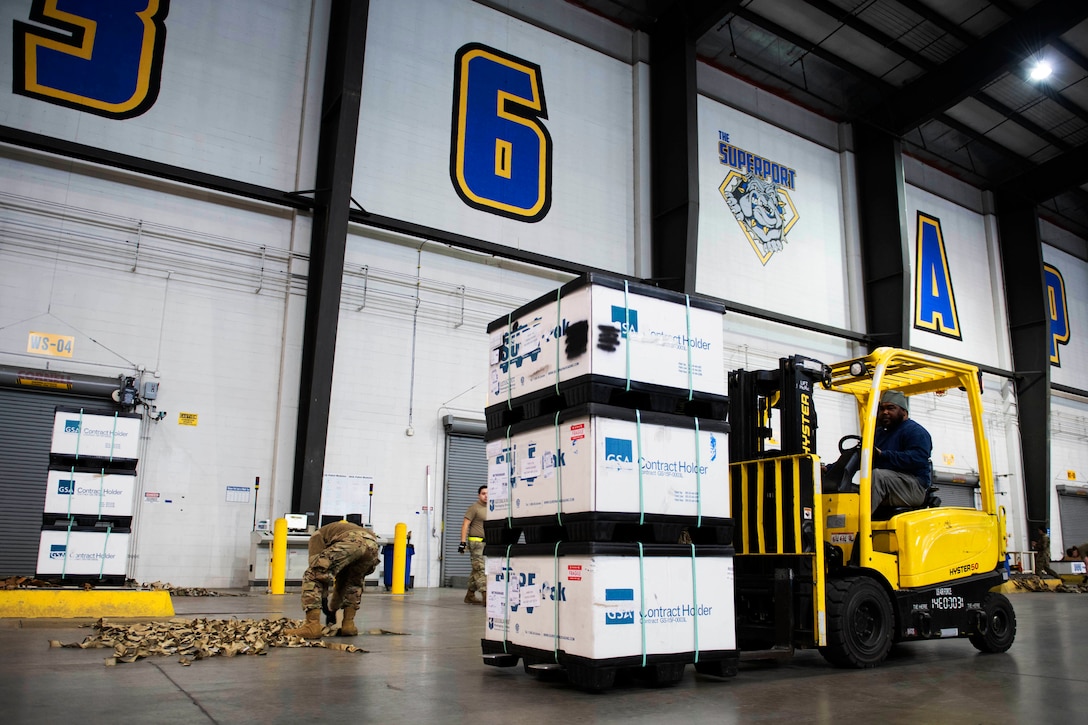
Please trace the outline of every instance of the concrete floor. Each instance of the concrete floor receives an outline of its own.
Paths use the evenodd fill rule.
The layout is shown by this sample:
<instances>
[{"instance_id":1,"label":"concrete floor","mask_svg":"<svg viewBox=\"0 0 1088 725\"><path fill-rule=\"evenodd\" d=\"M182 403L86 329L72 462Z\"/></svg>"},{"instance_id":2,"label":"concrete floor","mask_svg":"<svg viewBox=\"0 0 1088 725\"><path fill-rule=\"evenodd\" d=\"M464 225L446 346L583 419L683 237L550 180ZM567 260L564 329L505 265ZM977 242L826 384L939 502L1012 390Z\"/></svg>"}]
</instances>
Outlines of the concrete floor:
<instances>
[{"instance_id":1,"label":"concrete floor","mask_svg":"<svg viewBox=\"0 0 1088 725\"><path fill-rule=\"evenodd\" d=\"M47 641L78 642L91 633L73 620L0 620L0 706L6 723L250 723L344 722L512 724L554 723L853 723L1084 723L1088 676L1088 594L1019 593L1010 596L1018 616L1018 637L1008 654L982 656L965 640L898 645L882 668L866 671L833 670L816 652L802 652L785 665L766 667L742 664L738 677L722 680L698 675L689 666L680 685L659 689L627 684L599 694L582 692L561 681L539 681L518 667L505 669L483 666L479 652L485 608L462 603L462 590L420 589L401 596L367 590L359 628L404 632L407 636L365 635L346 640L369 651L364 654L319 649L274 649L266 656L217 657L182 667L175 658L157 657L111 667L102 665L110 650L50 649ZM300 617L297 595L250 594L244 597L174 597L178 618L257 618Z\"/></svg>"}]
</instances>

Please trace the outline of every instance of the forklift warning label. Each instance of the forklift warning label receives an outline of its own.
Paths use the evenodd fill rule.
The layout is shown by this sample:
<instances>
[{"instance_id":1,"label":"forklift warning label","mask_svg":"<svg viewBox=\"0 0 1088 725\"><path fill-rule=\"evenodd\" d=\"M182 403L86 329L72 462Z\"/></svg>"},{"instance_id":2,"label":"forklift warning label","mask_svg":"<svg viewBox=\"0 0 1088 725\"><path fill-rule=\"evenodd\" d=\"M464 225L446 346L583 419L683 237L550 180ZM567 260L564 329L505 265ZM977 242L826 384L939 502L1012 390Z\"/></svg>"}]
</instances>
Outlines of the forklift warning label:
<instances>
[{"instance_id":1,"label":"forklift warning label","mask_svg":"<svg viewBox=\"0 0 1088 725\"><path fill-rule=\"evenodd\" d=\"M843 533L841 534L831 534L831 544L838 544L853 543L855 539L855 533Z\"/></svg>"},{"instance_id":2,"label":"forklift warning label","mask_svg":"<svg viewBox=\"0 0 1088 725\"><path fill-rule=\"evenodd\" d=\"M568 581L581 581L582 577L582 565L568 565Z\"/></svg>"}]
</instances>

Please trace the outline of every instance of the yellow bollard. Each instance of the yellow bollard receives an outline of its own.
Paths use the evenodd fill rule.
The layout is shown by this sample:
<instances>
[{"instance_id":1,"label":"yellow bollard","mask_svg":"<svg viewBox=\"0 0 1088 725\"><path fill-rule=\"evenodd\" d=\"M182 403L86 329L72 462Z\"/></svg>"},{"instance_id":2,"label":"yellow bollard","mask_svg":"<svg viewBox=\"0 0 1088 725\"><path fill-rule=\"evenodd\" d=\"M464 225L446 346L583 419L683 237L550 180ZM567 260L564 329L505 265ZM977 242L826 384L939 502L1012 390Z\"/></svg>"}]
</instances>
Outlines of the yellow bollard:
<instances>
[{"instance_id":1,"label":"yellow bollard","mask_svg":"<svg viewBox=\"0 0 1088 725\"><path fill-rule=\"evenodd\" d=\"M271 565L271 572L269 584L271 594L277 594L281 595L285 593L286 564L287 560L287 522L285 518L275 519L273 530L273 535Z\"/></svg>"},{"instance_id":2,"label":"yellow bollard","mask_svg":"<svg viewBox=\"0 0 1088 725\"><path fill-rule=\"evenodd\" d=\"M407 553L407 527L405 523L397 523L395 527L392 584L392 594L405 594L405 576Z\"/></svg>"}]
</instances>

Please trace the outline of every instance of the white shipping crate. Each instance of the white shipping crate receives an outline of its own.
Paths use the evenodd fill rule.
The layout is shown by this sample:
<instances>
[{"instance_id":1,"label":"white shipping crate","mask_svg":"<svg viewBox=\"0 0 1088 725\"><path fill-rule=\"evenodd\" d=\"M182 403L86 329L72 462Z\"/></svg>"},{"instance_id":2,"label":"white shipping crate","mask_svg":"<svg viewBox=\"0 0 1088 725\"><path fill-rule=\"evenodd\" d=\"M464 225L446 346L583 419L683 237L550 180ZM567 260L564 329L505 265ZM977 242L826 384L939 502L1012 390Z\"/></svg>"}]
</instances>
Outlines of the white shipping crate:
<instances>
[{"instance_id":1,"label":"white shipping crate","mask_svg":"<svg viewBox=\"0 0 1088 725\"><path fill-rule=\"evenodd\" d=\"M130 534L126 532L43 530L41 534L37 564L37 575L62 575L67 576L102 575L125 575L127 566L127 556Z\"/></svg>"},{"instance_id":2,"label":"white shipping crate","mask_svg":"<svg viewBox=\"0 0 1088 725\"><path fill-rule=\"evenodd\" d=\"M723 359L723 305L636 283L625 284L622 280L600 275L589 275L564 285L557 293L548 294L489 324L490 347L488 407L586 376L638 383L723 396L727 393Z\"/></svg>"},{"instance_id":3,"label":"white shipping crate","mask_svg":"<svg viewBox=\"0 0 1088 725\"><path fill-rule=\"evenodd\" d=\"M485 564L488 577L485 639L550 652L557 649L567 655L600 661L635 656L736 650L733 562L731 547L696 547L698 551L715 553L691 557L690 548L680 545L644 545L641 564L637 544L563 543L554 555L555 545L518 545L510 547L511 556L489 554ZM490 547L504 553L507 547Z\"/></svg>"},{"instance_id":4,"label":"white shipping crate","mask_svg":"<svg viewBox=\"0 0 1088 725\"><path fill-rule=\"evenodd\" d=\"M115 461L134 461L138 459L141 416L137 414L105 413L75 408L58 408L55 413L51 450L52 454L79 458L90 457Z\"/></svg>"},{"instance_id":5,"label":"white shipping crate","mask_svg":"<svg viewBox=\"0 0 1088 725\"><path fill-rule=\"evenodd\" d=\"M48 475L44 512L54 514L97 515L115 517L132 517L136 484L135 473L107 473L67 469L69 470L49 470Z\"/></svg>"},{"instance_id":6,"label":"white shipping crate","mask_svg":"<svg viewBox=\"0 0 1088 725\"><path fill-rule=\"evenodd\" d=\"M488 520L525 518L587 512L627 513L720 518L730 517L729 471L726 450L727 423L658 413L645 413L592 403L563 411L557 419L537 419L488 433L486 447L488 463Z\"/></svg>"}]
</instances>

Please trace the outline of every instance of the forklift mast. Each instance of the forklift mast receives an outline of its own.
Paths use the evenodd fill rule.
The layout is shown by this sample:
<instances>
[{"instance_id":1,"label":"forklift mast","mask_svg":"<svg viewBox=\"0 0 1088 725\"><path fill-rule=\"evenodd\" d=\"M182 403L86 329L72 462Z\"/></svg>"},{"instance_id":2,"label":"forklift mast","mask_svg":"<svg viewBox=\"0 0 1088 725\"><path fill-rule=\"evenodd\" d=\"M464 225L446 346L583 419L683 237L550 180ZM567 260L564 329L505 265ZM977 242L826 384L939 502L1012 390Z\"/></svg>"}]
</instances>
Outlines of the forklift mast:
<instances>
[{"instance_id":1,"label":"forklift mast","mask_svg":"<svg viewBox=\"0 0 1088 725\"><path fill-rule=\"evenodd\" d=\"M731 426L729 451L731 461L743 461L774 456L815 454L816 448L817 418L813 400L815 386L830 383L831 368L817 360L799 355L780 358L778 370L735 370L728 375ZM768 450L767 445L772 435L771 418L773 409L780 410L780 450Z\"/></svg>"},{"instance_id":2,"label":"forklift mast","mask_svg":"<svg viewBox=\"0 0 1088 725\"><path fill-rule=\"evenodd\" d=\"M816 441L817 419L812 397L816 386L830 382L831 368L818 361L800 355L780 359L778 369L754 371L736 370L729 374L730 424L730 478L736 554L737 607L736 614L738 645L748 658L788 656L796 648L824 644L823 546L821 520L818 508L819 475ZM776 409L780 412L779 425L780 449L769 448L773 430L771 416Z\"/></svg>"}]
</instances>

